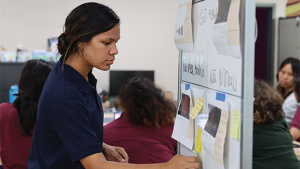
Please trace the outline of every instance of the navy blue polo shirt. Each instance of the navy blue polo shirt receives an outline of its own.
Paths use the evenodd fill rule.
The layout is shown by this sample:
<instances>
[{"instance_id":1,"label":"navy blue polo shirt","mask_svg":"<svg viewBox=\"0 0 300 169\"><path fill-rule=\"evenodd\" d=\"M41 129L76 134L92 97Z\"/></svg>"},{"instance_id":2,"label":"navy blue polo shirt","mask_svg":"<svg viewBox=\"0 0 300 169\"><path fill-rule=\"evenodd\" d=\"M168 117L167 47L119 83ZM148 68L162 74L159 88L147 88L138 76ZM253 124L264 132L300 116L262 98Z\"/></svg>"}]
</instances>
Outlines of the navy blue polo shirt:
<instances>
[{"instance_id":1,"label":"navy blue polo shirt","mask_svg":"<svg viewBox=\"0 0 300 169\"><path fill-rule=\"evenodd\" d=\"M64 68L62 72L63 63L59 60L51 71L46 81L39 100L37 116L32 144L28 161L28 168L32 169L41 168L45 169L52 168L58 169L61 168L84 168L79 160L90 155L97 153L102 152L103 132L103 113L101 99L96 91L96 83L97 81L91 72L88 74L89 82L78 72L70 66L64 63Z\"/></svg>"}]
</instances>

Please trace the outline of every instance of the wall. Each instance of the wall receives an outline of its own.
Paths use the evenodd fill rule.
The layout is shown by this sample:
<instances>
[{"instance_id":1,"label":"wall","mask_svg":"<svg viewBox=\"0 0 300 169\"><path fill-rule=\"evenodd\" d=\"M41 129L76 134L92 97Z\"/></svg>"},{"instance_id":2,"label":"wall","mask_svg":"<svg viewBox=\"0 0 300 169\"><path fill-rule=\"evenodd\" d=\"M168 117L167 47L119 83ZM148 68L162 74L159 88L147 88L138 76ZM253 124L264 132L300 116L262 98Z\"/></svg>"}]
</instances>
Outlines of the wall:
<instances>
[{"instance_id":1,"label":"wall","mask_svg":"<svg viewBox=\"0 0 300 169\"><path fill-rule=\"evenodd\" d=\"M142 0L98 0L97 2L106 4L116 11L121 19L121 38L118 44L119 53L113 66L112 69L144 69L148 70L155 69L155 80L157 84L165 90L171 90L174 94L174 99L177 99L178 51L174 45L173 38L177 13L177 0L154 0L150 1ZM65 18L71 10L80 4L87 1L81 0L68 0L64 1L54 0L50 1L46 0L0 0L0 45L7 50L15 50L18 44L22 44L24 48L30 51L37 49L46 49L47 44L46 38L59 35L62 31ZM274 54L274 72L277 72L277 66L278 50L277 46L278 34L278 17L285 17L285 7L287 0L256 0L257 6L269 6L275 9L273 17L275 21ZM96 70L94 72L98 80L98 86L108 91L108 72Z\"/></svg>"},{"instance_id":2,"label":"wall","mask_svg":"<svg viewBox=\"0 0 300 169\"><path fill-rule=\"evenodd\" d=\"M121 20L121 38L118 43L119 54L116 56L116 60L111 69L117 70L128 69L155 70L155 82L164 90L169 90L174 93L174 99L177 99L178 81L178 57L179 53L174 43L173 39L177 14L177 10L178 0L153 0L149 1L143 0L98 0L97 2L106 4L114 10L119 16ZM80 0L67 0L63 1L59 0L0 0L0 46L9 51L16 50L17 44L22 44L24 48L30 51L37 49L47 49L47 37L59 36L62 32L64 21L69 12L77 6L88 1ZM94 70L94 74L98 80L98 86L108 91L108 72L98 70Z\"/></svg>"},{"instance_id":3,"label":"wall","mask_svg":"<svg viewBox=\"0 0 300 169\"><path fill-rule=\"evenodd\" d=\"M277 80L276 81L276 77L278 66L278 19L282 17L285 17L285 9L287 1L288 0L256 0L256 6L259 7L272 7L273 9L273 17L272 17L275 22L274 25L274 52L273 50L274 58L274 70L273 68L274 73L273 84L275 84Z\"/></svg>"}]
</instances>

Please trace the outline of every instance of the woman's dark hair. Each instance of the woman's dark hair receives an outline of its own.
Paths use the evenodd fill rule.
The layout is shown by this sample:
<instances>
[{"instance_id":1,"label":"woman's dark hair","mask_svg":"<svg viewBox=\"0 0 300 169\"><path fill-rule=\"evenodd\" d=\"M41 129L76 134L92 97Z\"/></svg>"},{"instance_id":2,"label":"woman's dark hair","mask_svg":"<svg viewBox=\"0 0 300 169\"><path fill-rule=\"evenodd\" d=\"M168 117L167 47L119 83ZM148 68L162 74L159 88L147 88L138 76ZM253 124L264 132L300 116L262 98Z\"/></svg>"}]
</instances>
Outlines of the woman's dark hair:
<instances>
[{"instance_id":1,"label":"woman's dark hair","mask_svg":"<svg viewBox=\"0 0 300 169\"><path fill-rule=\"evenodd\" d=\"M68 58L70 54L79 52L79 49L77 43L80 42L88 42L96 35L100 33L108 31L113 28L117 24L119 24L120 20L113 10L106 6L105 5L93 2L88 2L90 3L85 3L73 9L67 17L65 22L64 29L63 33L58 37L58 43L57 45L59 53L62 55L63 62Z\"/></svg>"},{"instance_id":2,"label":"woman's dark hair","mask_svg":"<svg viewBox=\"0 0 300 169\"><path fill-rule=\"evenodd\" d=\"M18 113L18 117L21 128L24 134L31 136L31 132L35 124L36 117L37 111L37 105L42 89L47 78L54 64L41 60L29 60L25 65L21 73L19 81L19 92L16 99L13 103L13 106L17 109Z\"/></svg>"},{"instance_id":3,"label":"woman's dark hair","mask_svg":"<svg viewBox=\"0 0 300 169\"><path fill-rule=\"evenodd\" d=\"M128 119L131 124L135 125L154 126L157 128L164 125L173 124L176 113L176 107L171 101L164 98L162 90L156 87L153 82L145 78L133 77L135 78L128 79L121 87L119 92L120 104L123 111L124 116Z\"/></svg>"},{"instance_id":4,"label":"woman's dark hair","mask_svg":"<svg viewBox=\"0 0 300 169\"><path fill-rule=\"evenodd\" d=\"M300 74L298 74L296 75L295 76L293 80L293 88L295 95L299 96L296 98L300 98Z\"/></svg>"},{"instance_id":5,"label":"woman's dark hair","mask_svg":"<svg viewBox=\"0 0 300 169\"><path fill-rule=\"evenodd\" d=\"M271 87L266 83L262 81L256 80L255 79L254 92L254 99L255 97L254 104L254 123L274 123L276 119L279 119L284 118L285 115L282 109L283 98L281 96L275 89Z\"/></svg>"},{"instance_id":6,"label":"woman's dark hair","mask_svg":"<svg viewBox=\"0 0 300 169\"><path fill-rule=\"evenodd\" d=\"M300 70L300 63L299 59L291 57L289 57L285 59L281 64L279 68L276 76L278 82L279 80L279 79L278 75L281 69L287 64L291 64L293 73L294 76L298 74L299 74ZM285 89L278 83L276 88L283 97L284 99L293 92L293 88L289 89L289 91L285 91Z\"/></svg>"}]
</instances>

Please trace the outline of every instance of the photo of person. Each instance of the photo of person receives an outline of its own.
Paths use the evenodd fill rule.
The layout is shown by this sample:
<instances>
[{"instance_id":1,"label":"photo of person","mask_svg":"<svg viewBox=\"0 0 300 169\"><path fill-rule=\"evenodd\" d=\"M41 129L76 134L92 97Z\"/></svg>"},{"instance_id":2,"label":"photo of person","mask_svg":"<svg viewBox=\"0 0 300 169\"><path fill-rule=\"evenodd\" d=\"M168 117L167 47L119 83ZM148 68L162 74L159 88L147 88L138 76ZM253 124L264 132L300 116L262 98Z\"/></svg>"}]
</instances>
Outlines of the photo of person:
<instances>
[{"instance_id":1,"label":"photo of person","mask_svg":"<svg viewBox=\"0 0 300 169\"><path fill-rule=\"evenodd\" d=\"M204 129L206 131L212 136L215 137L218 129L221 115L221 109L220 109L217 107L210 104L208 104L209 114L209 116Z\"/></svg>"},{"instance_id":2,"label":"photo of person","mask_svg":"<svg viewBox=\"0 0 300 169\"><path fill-rule=\"evenodd\" d=\"M181 103L178 114L188 119L189 119L190 109L190 97L187 95L182 93L182 98Z\"/></svg>"}]
</instances>

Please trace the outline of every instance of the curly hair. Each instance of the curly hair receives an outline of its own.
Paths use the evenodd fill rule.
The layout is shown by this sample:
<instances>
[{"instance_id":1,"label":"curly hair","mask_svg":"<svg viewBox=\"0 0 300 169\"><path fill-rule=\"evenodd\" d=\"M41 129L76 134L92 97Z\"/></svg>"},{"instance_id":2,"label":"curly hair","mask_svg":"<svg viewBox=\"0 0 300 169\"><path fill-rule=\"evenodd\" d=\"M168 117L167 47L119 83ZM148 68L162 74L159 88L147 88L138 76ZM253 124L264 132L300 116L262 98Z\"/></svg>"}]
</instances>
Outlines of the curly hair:
<instances>
[{"instance_id":1,"label":"curly hair","mask_svg":"<svg viewBox=\"0 0 300 169\"><path fill-rule=\"evenodd\" d=\"M123 110L124 117L128 119L131 124L135 125L154 126L157 128L174 123L174 119L176 114L176 107L171 101L164 98L162 90L156 87L153 82L145 78L134 77L125 81L125 82L120 89L119 94L120 101L120 105Z\"/></svg>"},{"instance_id":2,"label":"curly hair","mask_svg":"<svg viewBox=\"0 0 300 169\"><path fill-rule=\"evenodd\" d=\"M254 123L274 123L276 119L279 119L284 118L285 115L282 109L283 98L282 97L274 88L270 87L267 83L263 82L264 81L255 80L254 91L254 99L255 97L254 104L254 115L253 119Z\"/></svg>"}]
</instances>

